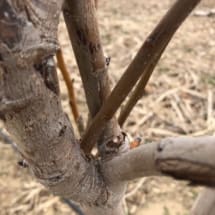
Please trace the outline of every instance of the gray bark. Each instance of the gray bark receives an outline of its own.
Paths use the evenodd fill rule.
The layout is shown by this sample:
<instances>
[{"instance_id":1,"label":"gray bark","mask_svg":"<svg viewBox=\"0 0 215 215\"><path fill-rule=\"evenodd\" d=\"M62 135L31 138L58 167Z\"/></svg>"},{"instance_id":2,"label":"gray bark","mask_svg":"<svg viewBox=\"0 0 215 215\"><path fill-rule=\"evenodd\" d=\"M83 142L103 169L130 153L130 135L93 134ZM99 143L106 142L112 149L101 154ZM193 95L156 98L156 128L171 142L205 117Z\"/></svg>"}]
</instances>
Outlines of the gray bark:
<instances>
[{"instance_id":1,"label":"gray bark","mask_svg":"<svg viewBox=\"0 0 215 215\"><path fill-rule=\"evenodd\" d=\"M4 122L7 129L16 142L18 150L27 163L34 176L54 194L71 199L80 203L85 210L87 214L123 214L122 203L127 181L139 177L155 175L168 175L178 179L188 180L195 183L213 187L215 183L215 159L213 155L215 144L215 137L208 137L194 138L182 137L166 139L158 143L143 145L135 149L116 154L106 159L97 158L83 152L78 141L74 135L72 125L61 107L58 83L53 56L58 48L57 35L57 29L61 8L63 1L53 0L46 2L42 0L13 0L2 0L0 4L0 117ZM121 140L122 144L129 144L125 135ZM191 0L192 5L196 4L199 0ZM96 83L100 82L103 79L96 79ZM106 95L101 99L106 99Z\"/></svg>"},{"instance_id":2,"label":"gray bark","mask_svg":"<svg viewBox=\"0 0 215 215\"><path fill-rule=\"evenodd\" d=\"M79 69L80 75L81 76L85 92L87 103L91 118L95 117L98 112L110 93L109 79L108 74L108 66L106 63L106 58L103 52L102 44L100 39L98 26L96 13L95 0L66 0L63 6L63 12L68 31L74 52ZM123 142L123 136L115 117L113 116L102 130L102 131L98 139L98 150L102 157L105 157L107 153L116 152L120 151L120 147ZM94 140L90 146L88 137L88 140L81 143L81 147L86 153L90 153L91 149L96 145ZM115 139L119 140L115 143L113 140ZM92 132L91 135L95 134L98 132Z\"/></svg>"},{"instance_id":3,"label":"gray bark","mask_svg":"<svg viewBox=\"0 0 215 215\"><path fill-rule=\"evenodd\" d=\"M215 190L211 188L207 188L203 191L201 192L192 208L191 215L214 215L215 213Z\"/></svg>"},{"instance_id":4,"label":"gray bark","mask_svg":"<svg viewBox=\"0 0 215 215\"><path fill-rule=\"evenodd\" d=\"M1 16L1 33L1 47L0 51L2 60L1 65L1 81L3 85L0 109L1 114L7 129L16 141L20 153L27 162L31 170L37 179L54 193L61 196L71 198L82 203L91 204L93 203L100 204L107 201L107 192L104 182L99 174L98 167L94 162L84 156L80 149L80 145L74 136L72 126L68 118L62 110L57 83L55 67L52 56L57 48L57 28L61 6L59 1L49 1L49 3L43 3L43 1L3 1L0 6ZM53 28L49 27L45 25L43 30L43 23L52 23ZM33 39L28 36L26 40L26 35L32 35ZM36 9L34 12L32 8Z\"/></svg>"},{"instance_id":5,"label":"gray bark","mask_svg":"<svg viewBox=\"0 0 215 215\"><path fill-rule=\"evenodd\" d=\"M107 179L118 181L126 181L141 177L151 176L168 175L181 180L190 180L194 184L201 184L209 186L215 186L215 159L214 155L215 145L215 137L200 137L196 138L188 137L177 137L175 138L167 138L162 140L161 142L142 145L109 161L105 166L105 174Z\"/></svg>"}]
</instances>

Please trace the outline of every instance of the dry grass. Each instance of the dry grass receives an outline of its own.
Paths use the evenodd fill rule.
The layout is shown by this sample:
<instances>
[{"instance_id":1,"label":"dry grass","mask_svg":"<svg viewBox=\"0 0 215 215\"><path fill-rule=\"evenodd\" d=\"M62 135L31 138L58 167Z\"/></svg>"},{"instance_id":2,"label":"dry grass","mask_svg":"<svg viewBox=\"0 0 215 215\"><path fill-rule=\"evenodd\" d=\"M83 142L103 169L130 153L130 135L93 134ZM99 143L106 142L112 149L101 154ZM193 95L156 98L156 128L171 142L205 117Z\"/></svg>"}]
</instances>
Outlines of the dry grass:
<instances>
[{"instance_id":1,"label":"dry grass","mask_svg":"<svg viewBox=\"0 0 215 215\"><path fill-rule=\"evenodd\" d=\"M159 63L147 87L147 94L140 100L130 116L125 126L125 130L131 133L133 137L142 136L145 143L169 136L188 135L213 135L215 131L215 115L214 111L215 103L215 74L215 16L197 16L191 15L184 25L176 35ZM112 58L109 71L111 76L113 86L119 78L152 28L166 11L172 0L164 0L158 3L156 0L146 1L135 0L131 1L122 0L118 1L108 0L100 0L98 15L105 52ZM70 208L60 202L58 198L51 195L32 179L26 171L17 166L17 157L8 145L0 145L0 156L1 162L0 167L0 210L2 215L23 214L33 215L44 214L52 215L61 214L71 214ZM168 178L149 178L140 180L129 185L125 207L129 214L144 214L163 215L184 215L189 214L188 210L197 195L199 188L187 187L186 183L176 182ZM88 116L81 82L65 30L65 26L61 22L59 33L60 40L68 67L71 71L78 97L78 104L84 119ZM63 107L70 114L65 86L60 75ZM205 0L197 10L207 10L215 8L214 0Z\"/></svg>"}]
</instances>

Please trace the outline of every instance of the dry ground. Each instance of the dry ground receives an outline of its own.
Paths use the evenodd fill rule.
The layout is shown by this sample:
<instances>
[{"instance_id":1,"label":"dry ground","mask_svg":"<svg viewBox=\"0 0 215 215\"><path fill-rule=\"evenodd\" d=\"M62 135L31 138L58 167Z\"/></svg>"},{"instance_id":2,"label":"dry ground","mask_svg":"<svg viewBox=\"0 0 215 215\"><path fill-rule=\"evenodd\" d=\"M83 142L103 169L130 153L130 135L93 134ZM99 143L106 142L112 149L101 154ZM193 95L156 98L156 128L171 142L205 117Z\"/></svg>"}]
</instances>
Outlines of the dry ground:
<instances>
[{"instance_id":1,"label":"dry ground","mask_svg":"<svg viewBox=\"0 0 215 215\"><path fill-rule=\"evenodd\" d=\"M215 104L214 88L215 84L215 15L203 16L193 13L175 36L162 58L147 88L147 93L141 100L131 114L125 128L133 137L142 135L144 143L169 136L186 135L213 135L215 130L214 108ZM154 0L147 1L134 0L130 1L124 0L99 0L99 21L104 48L107 55L111 57L110 73L113 86L119 78L152 28L159 20L173 1L169 0L158 1ZM18 157L9 146L0 144L0 215L12 215L16 214L25 215L43 215L72 214L68 207L60 202L59 198L51 195L32 179L28 172L17 165ZM128 214L141 215L145 214L160 215L188 215L191 206L201 188L188 187L185 182L177 182L168 178L146 178L129 184L125 207ZM60 24L59 36L68 67L71 71L77 91L79 107L85 119L87 114L84 96L80 79L78 75L77 68L63 23ZM214 0L205 0L195 11L208 11L215 7ZM66 112L70 113L68 105L66 89L60 75L62 96L62 102Z\"/></svg>"}]
</instances>

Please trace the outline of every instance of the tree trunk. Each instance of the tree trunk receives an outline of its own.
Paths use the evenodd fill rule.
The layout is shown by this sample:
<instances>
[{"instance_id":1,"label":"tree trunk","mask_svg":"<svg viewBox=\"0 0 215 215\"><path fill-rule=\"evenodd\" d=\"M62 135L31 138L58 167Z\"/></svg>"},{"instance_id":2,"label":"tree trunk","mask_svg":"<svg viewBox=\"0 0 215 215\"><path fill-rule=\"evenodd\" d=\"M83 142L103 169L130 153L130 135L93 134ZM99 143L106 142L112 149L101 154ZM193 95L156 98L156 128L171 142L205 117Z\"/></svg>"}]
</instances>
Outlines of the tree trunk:
<instances>
[{"instance_id":1,"label":"tree trunk","mask_svg":"<svg viewBox=\"0 0 215 215\"><path fill-rule=\"evenodd\" d=\"M130 79L135 84L142 72L138 70L134 78L132 73L135 68L143 69L146 62L149 58L147 50L151 51L151 56L155 57L159 47L163 48L167 45L165 35L173 35L179 25L197 4L200 0L178 0L158 26L160 34L155 38L151 38L153 42L147 41L115 89L110 93L106 66L100 41L96 21L94 0L67 0L64 5L64 15L69 30L70 36L84 85L90 113L94 118L84 136L84 140L80 143L74 135L71 123L62 109L55 63L54 65L53 57L58 49L57 28L63 0L52 0L48 1L38 0L27 1L19 0L2 0L0 6L0 117L4 122L7 129L16 141L18 150L27 163L31 171L38 181L48 188L54 194L71 199L80 203L88 215L106 214L119 215L123 214L122 203L128 181L139 177L167 175L179 180L188 180L193 183L209 186L215 186L215 159L214 155L215 147L215 137L203 137L195 138L187 137L167 138L156 143L147 144L133 149L128 149L129 140L125 134L121 132L114 115L122 101L130 91L132 83L127 90L125 84ZM90 151L99 142L98 149L100 153L96 156L91 156ZM110 101L116 101L112 106ZM156 35L157 29L152 35Z\"/></svg>"}]
</instances>

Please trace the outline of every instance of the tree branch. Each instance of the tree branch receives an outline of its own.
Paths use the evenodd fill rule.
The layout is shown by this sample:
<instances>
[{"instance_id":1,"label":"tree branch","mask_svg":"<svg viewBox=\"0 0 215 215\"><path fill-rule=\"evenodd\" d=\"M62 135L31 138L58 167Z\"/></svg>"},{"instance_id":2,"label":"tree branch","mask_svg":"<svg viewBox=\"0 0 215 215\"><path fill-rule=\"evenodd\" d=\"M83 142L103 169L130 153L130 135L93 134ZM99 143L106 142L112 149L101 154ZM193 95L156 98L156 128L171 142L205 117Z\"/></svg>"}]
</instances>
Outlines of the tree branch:
<instances>
[{"instance_id":1,"label":"tree branch","mask_svg":"<svg viewBox=\"0 0 215 215\"><path fill-rule=\"evenodd\" d=\"M78 65L85 91L88 106L92 118L95 116L110 93L109 79L107 73L107 67L100 39L97 21L95 4L95 0L66 0L63 9L64 16L70 38ZM105 154L107 150L108 144L105 143L113 142L114 137L120 137L117 139L121 140L122 136L117 121L114 117L110 122L105 124L106 128L101 130L104 132L99 133L98 138L100 135L99 142L99 146L101 142L103 144L99 149L101 154ZM85 152L89 152L92 147L96 144L96 140L93 145L89 145L87 140L81 143L82 148ZM121 143L112 144L114 148L118 148ZM93 133L97 133L97 130L93 130L92 134Z\"/></svg>"},{"instance_id":2,"label":"tree branch","mask_svg":"<svg viewBox=\"0 0 215 215\"><path fill-rule=\"evenodd\" d=\"M5 144L11 144L12 146L13 142L5 132L3 132L3 131L0 127L0 141L1 141Z\"/></svg>"},{"instance_id":3,"label":"tree branch","mask_svg":"<svg viewBox=\"0 0 215 215\"><path fill-rule=\"evenodd\" d=\"M191 211L191 215L214 215L215 213L215 189L213 188L205 188L200 194L197 199Z\"/></svg>"},{"instance_id":4,"label":"tree branch","mask_svg":"<svg viewBox=\"0 0 215 215\"><path fill-rule=\"evenodd\" d=\"M69 206L74 212L76 212L77 215L85 215L82 211L79 206L70 200L68 199L63 198L61 199L62 201L63 202Z\"/></svg>"},{"instance_id":5,"label":"tree branch","mask_svg":"<svg viewBox=\"0 0 215 215\"><path fill-rule=\"evenodd\" d=\"M196 138L188 137L177 137L175 138L167 138L158 143L145 144L138 147L113 159L105 164L104 171L105 178L109 181L115 180L115 182L120 181L125 181L147 176L165 175L173 177L180 180L188 180L195 184L199 184L209 186L215 186L215 159L214 155L215 145L215 137L200 137Z\"/></svg>"},{"instance_id":6,"label":"tree branch","mask_svg":"<svg viewBox=\"0 0 215 215\"><path fill-rule=\"evenodd\" d=\"M84 127L83 122L79 113L76 99L75 92L73 85L73 83L71 79L68 71L64 61L63 54L61 49L59 49L56 54L57 62L58 62L58 66L60 70L65 81L69 96L69 102L72 113L77 126L80 134L81 136L84 131Z\"/></svg>"},{"instance_id":7,"label":"tree branch","mask_svg":"<svg viewBox=\"0 0 215 215\"><path fill-rule=\"evenodd\" d=\"M142 76L139 81L133 92L132 92L130 97L126 104L123 107L120 113L118 120L120 126L122 127L132 110L134 108L138 101L143 95L145 91L145 88L155 68L165 49L167 45L171 39L171 35L169 35L170 37L168 41L167 40L165 45L164 43L164 48L159 50L158 51L156 56L155 57L154 61L149 63L149 65L145 67L143 72Z\"/></svg>"},{"instance_id":8,"label":"tree branch","mask_svg":"<svg viewBox=\"0 0 215 215\"><path fill-rule=\"evenodd\" d=\"M103 101L108 95L110 91L108 83L108 78L106 74L107 69L105 63L105 59L100 40L96 17L96 11L94 3L94 0L82 0L78 1L72 0L66 0L63 9L64 17L72 44L75 55L78 65L81 77L83 82L87 100L88 106L92 117L94 117L100 108Z\"/></svg>"},{"instance_id":9,"label":"tree branch","mask_svg":"<svg viewBox=\"0 0 215 215\"><path fill-rule=\"evenodd\" d=\"M98 8L98 0L95 0L95 6L97 10Z\"/></svg>"},{"instance_id":10,"label":"tree branch","mask_svg":"<svg viewBox=\"0 0 215 215\"><path fill-rule=\"evenodd\" d=\"M170 39L178 28L193 9L201 0L178 0L172 7L150 35L146 40L134 59L125 72L109 96L87 130L84 136L81 144L87 153L91 153L90 152L103 128L113 116L142 74L149 65L156 61L159 51L163 49L167 44Z\"/></svg>"}]
</instances>

